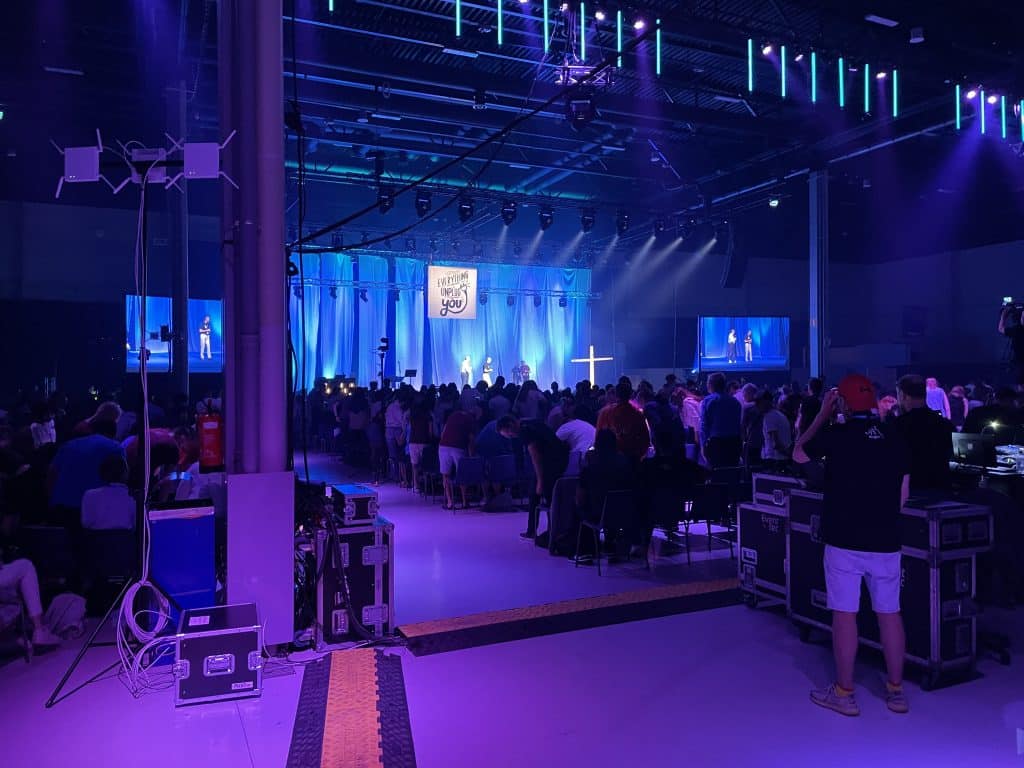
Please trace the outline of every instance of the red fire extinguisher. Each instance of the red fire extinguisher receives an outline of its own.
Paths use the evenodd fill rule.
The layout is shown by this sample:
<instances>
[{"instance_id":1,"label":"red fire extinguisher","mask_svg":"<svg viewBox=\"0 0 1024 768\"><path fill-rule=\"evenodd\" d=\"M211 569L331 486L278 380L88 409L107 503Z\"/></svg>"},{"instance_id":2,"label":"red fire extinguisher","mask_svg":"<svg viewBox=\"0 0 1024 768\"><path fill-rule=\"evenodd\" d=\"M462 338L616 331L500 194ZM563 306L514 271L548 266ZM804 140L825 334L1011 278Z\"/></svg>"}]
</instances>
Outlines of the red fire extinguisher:
<instances>
[{"instance_id":1,"label":"red fire extinguisher","mask_svg":"<svg viewBox=\"0 0 1024 768\"><path fill-rule=\"evenodd\" d=\"M201 473L220 472L225 469L223 417L220 413L208 413L197 416L197 422L200 451L199 464Z\"/></svg>"}]
</instances>

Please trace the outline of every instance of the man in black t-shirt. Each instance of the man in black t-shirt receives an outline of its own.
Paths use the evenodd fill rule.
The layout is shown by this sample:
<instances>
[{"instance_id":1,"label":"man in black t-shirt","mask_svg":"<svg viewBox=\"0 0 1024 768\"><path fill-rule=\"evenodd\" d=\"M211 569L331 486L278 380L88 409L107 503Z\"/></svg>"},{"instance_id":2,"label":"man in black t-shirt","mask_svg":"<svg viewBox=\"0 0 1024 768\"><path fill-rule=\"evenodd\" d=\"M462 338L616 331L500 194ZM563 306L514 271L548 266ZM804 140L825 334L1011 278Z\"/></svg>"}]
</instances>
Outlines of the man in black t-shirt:
<instances>
[{"instance_id":1,"label":"man in black t-shirt","mask_svg":"<svg viewBox=\"0 0 1024 768\"><path fill-rule=\"evenodd\" d=\"M952 423L928 407L926 399L926 381L919 375L905 375L897 383L897 394L901 415L895 420L895 427L901 433L908 447L910 460L910 485L912 493L917 494L949 491L951 486L949 463L952 457Z\"/></svg>"},{"instance_id":2,"label":"man in black t-shirt","mask_svg":"<svg viewBox=\"0 0 1024 768\"><path fill-rule=\"evenodd\" d=\"M824 459L824 506L822 518L822 537L826 545L824 559L828 605L833 614L833 644L838 680L825 689L811 691L812 702L851 717L861 712L854 697L853 673L858 642L857 623L862 580L866 581L879 626L888 675L886 702L889 709L898 714L909 710L902 683L905 636L900 612L901 548L900 512L909 494L910 462L907 447L899 432L881 422L872 414L877 405L873 384L866 377L855 375L844 378L838 388L827 393L818 416L798 439L794 451L794 461L801 463Z\"/></svg>"}]
</instances>

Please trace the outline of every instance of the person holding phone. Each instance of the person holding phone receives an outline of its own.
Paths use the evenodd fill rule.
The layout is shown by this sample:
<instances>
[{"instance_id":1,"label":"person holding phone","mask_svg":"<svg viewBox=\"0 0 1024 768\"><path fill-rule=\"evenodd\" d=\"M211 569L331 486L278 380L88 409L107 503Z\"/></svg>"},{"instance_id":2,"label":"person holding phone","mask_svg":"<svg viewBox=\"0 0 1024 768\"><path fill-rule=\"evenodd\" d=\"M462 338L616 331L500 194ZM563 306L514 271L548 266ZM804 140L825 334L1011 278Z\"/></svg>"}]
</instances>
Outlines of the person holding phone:
<instances>
[{"instance_id":1,"label":"person holding phone","mask_svg":"<svg viewBox=\"0 0 1024 768\"><path fill-rule=\"evenodd\" d=\"M851 717L861 714L854 692L854 668L858 641L857 614L860 606L861 584L865 580L878 621L887 670L886 703L889 711L900 714L910 711L902 686L906 640L900 610L901 558L900 512L910 494L910 452L899 430L877 419L877 400L872 381L861 375L849 375L825 395L820 412L794 445L794 460L801 464L824 460L824 505L822 517L822 537L825 543L824 565L828 606L833 615L833 645L837 680L825 688L810 692L813 703Z\"/></svg>"}]
</instances>

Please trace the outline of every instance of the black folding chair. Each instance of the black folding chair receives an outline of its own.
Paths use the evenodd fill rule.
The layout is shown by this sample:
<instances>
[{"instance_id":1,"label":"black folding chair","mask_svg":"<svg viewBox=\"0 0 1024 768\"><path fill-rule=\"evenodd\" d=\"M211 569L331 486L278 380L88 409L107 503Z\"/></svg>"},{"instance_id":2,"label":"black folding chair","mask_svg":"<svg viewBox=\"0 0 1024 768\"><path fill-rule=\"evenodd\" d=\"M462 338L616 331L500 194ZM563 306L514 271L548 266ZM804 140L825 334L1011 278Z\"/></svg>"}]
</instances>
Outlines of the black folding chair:
<instances>
[{"instance_id":1,"label":"black folding chair","mask_svg":"<svg viewBox=\"0 0 1024 768\"><path fill-rule=\"evenodd\" d=\"M454 484L460 487L464 509L468 507L467 494L467 488L474 486L479 489L481 497L483 496L483 486L485 479L484 458L477 456L464 456L457 462ZM453 505L453 515L455 510Z\"/></svg>"},{"instance_id":2,"label":"black folding chair","mask_svg":"<svg viewBox=\"0 0 1024 768\"><path fill-rule=\"evenodd\" d=\"M635 524L637 510L633 490L620 490L618 491L609 491L605 497L601 515L599 521L582 520L578 531L576 549L574 561L577 568L580 561L580 548L584 528L592 531L598 575L601 575L602 535L607 539L608 533L630 530Z\"/></svg>"}]
</instances>

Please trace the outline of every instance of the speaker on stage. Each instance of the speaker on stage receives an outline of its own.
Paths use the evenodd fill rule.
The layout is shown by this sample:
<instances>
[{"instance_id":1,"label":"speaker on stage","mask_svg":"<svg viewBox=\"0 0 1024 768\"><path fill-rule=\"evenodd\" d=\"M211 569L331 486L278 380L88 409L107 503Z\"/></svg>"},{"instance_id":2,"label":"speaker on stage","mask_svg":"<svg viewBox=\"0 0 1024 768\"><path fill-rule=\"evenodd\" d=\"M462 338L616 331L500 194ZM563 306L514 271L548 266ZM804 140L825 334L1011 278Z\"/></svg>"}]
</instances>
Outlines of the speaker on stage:
<instances>
[{"instance_id":1,"label":"speaker on stage","mask_svg":"<svg viewBox=\"0 0 1024 768\"><path fill-rule=\"evenodd\" d=\"M733 234L732 224L726 224L718 229L717 236L721 242L724 236L725 242L724 266L720 285L724 288L741 288L745 279L747 264L745 253L736 249Z\"/></svg>"}]
</instances>

